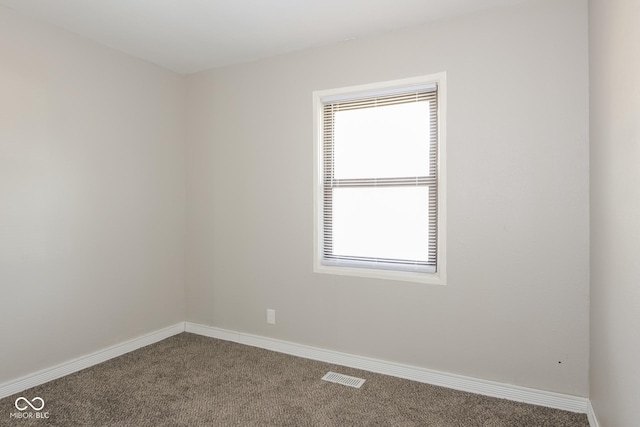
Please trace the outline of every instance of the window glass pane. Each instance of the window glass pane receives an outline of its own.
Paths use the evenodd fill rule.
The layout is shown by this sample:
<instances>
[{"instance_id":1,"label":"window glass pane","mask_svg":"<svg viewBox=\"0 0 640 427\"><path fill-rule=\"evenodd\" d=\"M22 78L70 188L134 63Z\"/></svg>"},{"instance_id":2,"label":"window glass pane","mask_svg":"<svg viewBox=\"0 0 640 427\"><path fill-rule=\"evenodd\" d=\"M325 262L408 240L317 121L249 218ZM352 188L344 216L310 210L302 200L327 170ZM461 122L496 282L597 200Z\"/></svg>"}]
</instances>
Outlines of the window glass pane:
<instances>
[{"instance_id":1,"label":"window glass pane","mask_svg":"<svg viewBox=\"0 0 640 427\"><path fill-rule=\"evenodd\" d=\"M429 147L430 133L428 100L396 105L341 111L335 112L334 143L335 156L334 173L336 179L355 178L374 178L416 176L429 176Z\"/></svg>"},{"instance_id":2,"label":"window glass pane","mask_svg":"<svg viewBox=\"0 0 640 427\"><path fill-rule=\"evenodd\" d=\"M428 256L428 202L429 188L424 186L416 187L353 187L333 189L333 254L337 255L427 261Z\"/></svg>"}]
</instances>

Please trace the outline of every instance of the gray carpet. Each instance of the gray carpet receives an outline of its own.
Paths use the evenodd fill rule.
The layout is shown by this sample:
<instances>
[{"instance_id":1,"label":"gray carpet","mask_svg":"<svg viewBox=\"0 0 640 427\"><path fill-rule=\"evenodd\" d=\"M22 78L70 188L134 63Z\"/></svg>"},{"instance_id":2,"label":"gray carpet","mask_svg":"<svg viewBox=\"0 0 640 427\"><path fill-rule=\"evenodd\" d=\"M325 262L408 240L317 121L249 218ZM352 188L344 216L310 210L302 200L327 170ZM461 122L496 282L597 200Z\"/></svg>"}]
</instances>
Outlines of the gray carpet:
<instances>
[{"instance_id":1,"label":"gray carpet","mask_svg":"<svg viewBox=\"0 0 640 427\"><path fill-rule=\"evenodd\" d=\"M314 426L510 426L589 427L586 415L497 399L304 359L187 333L183 333L79 372L0 400L0 426ZM44 398L48 419L10 419L10 413L17 413L13 403L19 396ZM367 379L365 384L359 389L319 380L328 370Z\"/></svg>"}]
</instances>

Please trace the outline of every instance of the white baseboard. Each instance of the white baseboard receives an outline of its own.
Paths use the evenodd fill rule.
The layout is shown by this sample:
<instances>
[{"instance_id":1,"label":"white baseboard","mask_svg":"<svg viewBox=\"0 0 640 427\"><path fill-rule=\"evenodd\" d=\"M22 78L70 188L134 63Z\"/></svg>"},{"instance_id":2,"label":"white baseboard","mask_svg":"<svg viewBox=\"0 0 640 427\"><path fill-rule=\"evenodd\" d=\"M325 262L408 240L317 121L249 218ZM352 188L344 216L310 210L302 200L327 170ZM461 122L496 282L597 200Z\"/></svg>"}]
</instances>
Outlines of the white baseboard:
<instances>
[{"instance_id":1,"label":"white baseboard","mask_svg":"<svg viewBox=\"0 0 640 427\"><path fill-rule=\"evenodd\" d=\"M305 345L187 322L174 325L70 361L23 377L0 385L0 399L5 397L70 374L162 340L184 331L301 357L416 381L484 395L575 412L587 414L591 427L600 427L590 402L587 398L545 391L443 372L371 358L333 351Z\"/></svg>"},{"instance_id":2,"label":"white baseboard","mask_svg":"<svg viewBox=\"0 0 640 427\"><path fill-rule=\"evenodd\" d=\"M186 322L185 331L201 335L239 343L305 358L364 370L473 393L580 413L588 413L589 399L581 397L523 387L438 371L365 357L358 356L280 340L232 331L193 323Z\"/></svg>"},{"instance_id":3,"label":"white baseboard","mask_svg":"<svg viewBox=\"0 0 640 427\"><path fill-rule=\"evenodd\" d=\"M33 387L81 370L162 340L174 335L184 332L185 326L184 321L174 325L142 336L78 358L50 368L34 373L4 384L0 384L0 399Z\"/></svg>"},{"instance_id":4,"label":"white baseboard","mask_svg":"<svg viewBox=\"0 0 640 427\"><path fill-rule=\"evenodd\" d=\"M588 402L587 415L590 427L599 427L599 423L598 421L593 407L591 401Z\"/></svg>"}]
</instances>

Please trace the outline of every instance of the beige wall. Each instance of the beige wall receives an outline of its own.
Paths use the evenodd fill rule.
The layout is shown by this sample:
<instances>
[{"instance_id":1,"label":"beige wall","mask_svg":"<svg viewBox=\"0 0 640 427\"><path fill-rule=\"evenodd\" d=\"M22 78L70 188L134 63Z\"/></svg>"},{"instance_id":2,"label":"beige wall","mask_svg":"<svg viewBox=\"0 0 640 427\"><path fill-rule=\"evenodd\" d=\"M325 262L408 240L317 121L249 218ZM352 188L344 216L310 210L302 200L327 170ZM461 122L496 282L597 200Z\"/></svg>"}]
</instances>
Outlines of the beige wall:
<instances>
[{"instance_id":1,"label":"beige wall","mask_svg":"<svg viewBox=\"0 0 640 427\"><path fill-rule=\"evenodd\" d=\"M181 77L68 34L25 20L6 8L0 7L0 383L52 366L184 320L183 260L184 256L184 81Z\"/></svg>"},{"instance_id":2,"label":"beige wall","mask_svg":"<svg viewBox=\"0 0 640 427\"><path fill-rule=\"evenodd\" d=\"M640 418L640 248L640 28L637 21L640 16L640 2L628 0L590 0L591 139L591 361L590 378L592 403L601 427L630 427L638 425Z\"/></svg>"},{"instance_id":3,"label":"beige wall","mask_svg":"<svg viewBox=\"0 0 640 427\"><path fill-rule=\"evenodd\" d=\"M588 88L587 3L582 0L546 0L437 22L407 30L202 73L188 77L187 280L187 320L345 352L525 386L588 397L588 276ZM448 72L448 285L443 287L312 273L312 91L442 72ZM277 325L266 325L266 308L277 310Z\"/></svg>"},{"instance_id":4,"label":"beige wall","mask_svg":"<svg viewBox=\"0 0 640 427\"><path fill-rule=\"evenodd\" d=\"M25 20L0 7L0 199L0 342L16 344L0 346L0 384L185 319L190 321L424 367L581 396L588 396L588 139L587 12L584 0L541 0L502 10L488 11L370 38L202 73L187 78L187 109L183 78L60 31ZM444 287L312 273L312 91L422 75L442 71L448 72L448 285ZM277 309L277 326L266 325L266 308ZM183 245L185 219L187 247Z\"/></svg>"}]
</instances>

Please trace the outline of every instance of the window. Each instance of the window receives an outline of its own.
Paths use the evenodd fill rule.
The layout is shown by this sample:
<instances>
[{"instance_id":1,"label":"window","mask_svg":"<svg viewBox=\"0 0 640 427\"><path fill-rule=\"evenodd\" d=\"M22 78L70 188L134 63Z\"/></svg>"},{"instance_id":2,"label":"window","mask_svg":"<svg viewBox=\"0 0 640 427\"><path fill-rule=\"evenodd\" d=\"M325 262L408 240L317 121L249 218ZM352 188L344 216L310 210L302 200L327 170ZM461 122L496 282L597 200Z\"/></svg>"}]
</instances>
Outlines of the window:
<instances>
[{"instance_id":1,"label":"window","mask_svg":"<svg viewBox=\"0 0 640 427\"><path fill-rule=\"evenodd\" d=\"M315 271L320 272L444 284L444 149L443 138L445 75L439 75L314 93L316 116L316 234Z\"/></svg>"}]
</instances>

